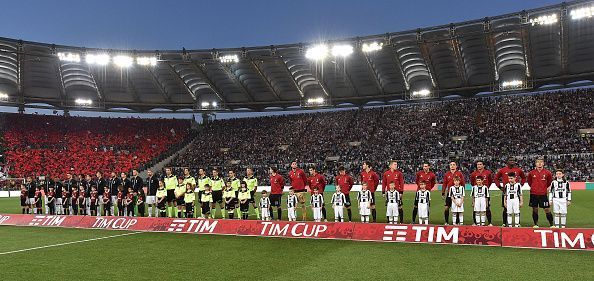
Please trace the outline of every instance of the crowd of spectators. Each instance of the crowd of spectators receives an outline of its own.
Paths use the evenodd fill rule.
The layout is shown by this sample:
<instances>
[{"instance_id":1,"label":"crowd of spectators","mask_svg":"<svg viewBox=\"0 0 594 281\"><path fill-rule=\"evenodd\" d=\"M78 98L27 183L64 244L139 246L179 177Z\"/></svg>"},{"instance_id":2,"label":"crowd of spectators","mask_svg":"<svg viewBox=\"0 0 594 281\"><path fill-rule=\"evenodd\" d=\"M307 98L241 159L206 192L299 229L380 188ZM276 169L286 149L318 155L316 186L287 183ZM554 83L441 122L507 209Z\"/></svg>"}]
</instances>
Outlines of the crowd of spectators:
<instances>
[{"instance_id":1,"label":"crowd of spectators","mask_svg":"<svg viewBox=\"0 0 594 281\"><path fill-rule=\"evenodd\" d=\"M363 160L371 161L377 170L383 171L391 159L398 160L408 182L412 182L423 161L431 162L439 178L451 160L456 161L467 174L474 169L474 161L482 160L493 170L502 167L507 156L514 156L525 170L531 169L537 156L544 156L550 169L563 168L570 180L586 181L594 179L594 136L578 134L579 129L594 128L594 89L575 89L551 92L511 95L490 96L340 111L214 121L203 128L192 147L173 161L172 166L196 168L200 167L242 170L248 167L254 167L263 182L267 181L267 167L276 166L285 174L291 161L297 161L303 165L313 164L331 180L335 174L338 166L343 165L357 176ZM327 157L338 157L337 161Z\"/></svg>"},{"instance_id":2,"label":"crowd of spectators","mask_svg":"<svg viewBox=\"0 0 594 281\"><path fill-rule=\"evenodd\" d=\"M106 118L69 117L59 116L13 114L0 115L3 123L3 145L5 149L5 160L6 170L11 177L40 176L63 177L66 172L73 172L77 174L94 174L98 171L107 172L107 171L128 172L132 169L141 169L161 158L165 152L187 141L190 131L190 120L160 119Z\"/></svg>"}]
</instances>

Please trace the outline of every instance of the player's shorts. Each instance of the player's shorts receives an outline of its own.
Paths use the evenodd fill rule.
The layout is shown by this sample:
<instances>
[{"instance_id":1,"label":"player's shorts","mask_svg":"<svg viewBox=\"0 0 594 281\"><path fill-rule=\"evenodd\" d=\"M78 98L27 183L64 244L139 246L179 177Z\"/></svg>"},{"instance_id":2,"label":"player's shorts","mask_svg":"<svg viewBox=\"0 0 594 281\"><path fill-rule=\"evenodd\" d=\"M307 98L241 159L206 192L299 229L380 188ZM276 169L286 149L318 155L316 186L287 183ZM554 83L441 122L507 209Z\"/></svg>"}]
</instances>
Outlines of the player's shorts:
<instances>
[{"instance_id":1,"label":"player's shorts","mask_svg":"<svg viewBox=\"0 0 594 281\"><path fill-rule=\"evenodd\" d=\"M350 194L348 193L343 193L345 196L345 207L350 207L352 205L350 197Z\"/></svg>"},{"instance_id":2,"label":"player's shorts","mask_svg":"<svg viewBox=\"0 0 594 281\"><path fill-rule=\"evenodd\" d=\"M453 213L460 212L464 212L464 210L463 199L457 198L459 199L452 199L451 212L455 212ZM461 206L458 206L454 203L460 203L461 201Z\"/></svg>"},{"instance_id":3,"label":"player's shorts","mask_svg":"<svg viewBox=\"0 0 594 281\"><path fill-rule=\"evenodd\" d=\"M553 212L557 214L567 214L567 199L565 198L553 198L552 202L553 204Z\"/></svg>"},{"instance_id":4,"label":"player's shorts","mask_svg":"<svg viewBox=\"0 0 594 281\"><path fill-rule=\"evenodd\" d=\"M153 205L155 204L156 200L156 196L152 195L154 196L147 196L146 199L146 204Z\"/></svg>"},{"instance_id":5,"label":"player's shorts","mask_svg":"<svg viewBox=\"0 0 594 281\"><path fill-rule=\"evenodd\" d=\"M176 200L176 204L179 206L184 206L185 204L185 200L183 196L179 196L181 197L177 197Z\"/></svg>"},{"instance_id":6,"label":"player's shorts","mask_svg":"<svg viewBox=\"0 0 594 281\"><path fill-rule=\"evenodd\" d=\"M223 201L223 191L221 190L219 191L212 191L212 195L213 203L222 203Z\"/></svg>"},{"instance_id":7,"label":"player's shorts","mask_svg":"<svg viewBox=\"0 0 594 281\"><path fill-rule=\"evenodd\" d=\"M240 203L240 211L245 213L249 211L249 201L244 202L246 203Z\"/></svg>"},{"instance_id":8,"label":"player's shorts","mask_svg":"<svg viewBox=\"0 0 594 281\"><path fill-rule=\"evenodd\" d=\"M371 206L370 202L360 202L359 205L359 214L363 216L366 216L370 215L370 206Z\"/></svg>"},{"instance_id":9,"label":"player's shorts","mask_svg":"<svg viewBox=\"0 0 594 281\"><path fill-rule=\"evenodd\" d=\"M28 197L26 202L27 202L28 205L32 205L35 204L35 198L33 197Z\"/></svg>"},{"instance_id":10,"label":"player's shorts","mask_svg":"<svg viewBox=\"0 0 594 281\"><path fill-rule=\"evenodd\" d=\"M271 206L277 207L281 207L282 199L282 194L271 194L270 196Z\"/></svg>"},{"instance_id":11,"label":"player's shorts","mask_svg":"<svg viewBox=\"0 0 594 281\"><path fill-rule=\"evenodd\" d=\"M251 191L250 190L250 194L251 198L247 201L250 203L255 203L255 195L256 191L255 189Z\"/></svg>"},{"instance_id":12,"label":"player's shorts","mask_svg":"<svg viewBox=\"0 0 594 281\"><path fill-rule=\"evenodd\" d=\"M529 206L531 207L548 208L550 207L549 204L548 196L546 195L536 195L530 194L530 199Z\"/></svg>"},{"instance_id":13,"label":"player's shorts","mask_svg":"<svg viewBox=\"0 0 594 281\"><path fill-rule=\"evenodd\" d=\"M161 210L164 210L166 205L166 203L165 205L166 200L162 200L161 202L157 201L155 202L159 202L157 204L157 208Z\"/></svg>"},{"instance_id":14,"label":"player's shorts","mask_svg":"<svg viewBox=\"0 0 594 281\"><path fill-rule=\"evenodd\" d=\"M448 207L452 207L452 201L451 197L447 196L445 200L445 206Z\"/></svg>"},{"instance_id":15,"label":"player's shorts","mask_svg":"<svg viewBox=\"0 0 594 281\"><path fill-rule=\"evenodd\" d=\"M193 203L185 203L185 208L187 213L188 212L192 213L193 211Z\"/></svg>"},{"instance_id":16,"label":"player's shorts","mask_svg":"<svg viewBox=\"0 0 594 281\"><path fill-rule=\"evenodd\" d=\"M474 211L477 212L485 212L487 208L487 198L483 197L476 197L478 198L474 198Z\"/></svg>"},{"instance_id":17,"label":"player's shorts","mask_svg":"<svg viewBox=\"0 0 594 281\"><path fill-rule=\"evenodd\" d=\"M418 214L419 218L429 218L429 204L427 203L420 203L416 206L418 206Z\"/></svg>"},{"instance_id":18,"label":"player's shorts","mask_svg":"<svg viewBox=\"0 0 594 281\"><path fill-rule=\"evenodd\" d=\"M387 203L386 216L389 217L395 217L399 215L398 208L399 207L398 203Z\"/></svg>"},{"instance_id":19,"label":"player's shorts","mask_svg":"<svg viewBox=\"0 0 594 281\"><path fill-rule=\"evenodd\" d=\"M90 210L93 211L97 211L97 205L95 204L90 204Z\"/></svg>"},{"instance_id":20,"label":"player's shorts","mask_svg":"<svg viewBox=\"0 0 594 281\"><path fill-rule=\"evenodd\" d=\"M21 206L23 207L28 205L27 203L28 199L27 201L28 198L24 197L22 197L20 201L20 206Z\"/></svg>"},{"instance_id":21,"label":"player's shorts","mask_svg":"<svg viewBox=\"0 0 594 281\"><path fill-rule=\"evenodd\" d=\"M174 202L176 198L175 195L175 191L173 189L169 189L168 191L167 189L167 195L166 199L168 203L170 203Z\"/></svg>"},{"instance_id":22,"label":"player's shorts","mask_svg":"<svg viewBox=\"0 0 594 281\"><path fill-rule=\"evenodd\" d=\"M308 191L305 189L300 189L298 190L294 190L294 193L303 193Z\"/></svg>"},{"instance_id":23,"label":"player's shorts","mask_svg":"<svg viewBox=\"0 0 594 281\"><path fill-rule=\"evenodd\" d=\"M520 214L520 212L519 199L515 198L517 199L507 199L507 213L510 214Z\"/></svg>"},{"instance_id":24,"label":"player's shorts","mask_svg":"<svg viewBox=\"0 0 594 281\"><path fill-rule=\"evenodd\" d=\"M236 200L235 198L231 200L230 201L229 203L225 203L225 210L234 210L235 208Z\"/></svg>"},{"instance_id":25,"label":"player's shorts","mask_svg":"<svg viewBox=\"0 0 594 281\"><path fill-rule=\"evenodd\" d=\"M202 202L201 205L201 212L203 215L208 214L210 214L210 203L208 202Z\"/></svg>"}]
</instances>

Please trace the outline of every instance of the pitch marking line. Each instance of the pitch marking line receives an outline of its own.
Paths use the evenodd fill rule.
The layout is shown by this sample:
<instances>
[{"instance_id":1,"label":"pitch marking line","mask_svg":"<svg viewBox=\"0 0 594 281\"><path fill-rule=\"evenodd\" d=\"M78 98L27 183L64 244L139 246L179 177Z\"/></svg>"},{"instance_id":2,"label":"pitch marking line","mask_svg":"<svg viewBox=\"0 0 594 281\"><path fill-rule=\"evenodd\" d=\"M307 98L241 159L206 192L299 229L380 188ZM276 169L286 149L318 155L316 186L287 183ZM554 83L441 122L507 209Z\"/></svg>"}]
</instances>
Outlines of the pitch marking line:
<instances>
[{"instance_id":1,"label":"pitch marking line","mask_svg":"<svg viewBox=\"0 0 594 281\"><path fill-rule=\"evenodd\" d=\"M0 253L0 255L5 255L15 253L23 252L41 249L55 247L63 246L66 245L82 243L87 242L113 238L126 236L133 235L141 233L142 232L130 232L132 233L128 233L115 235L100 237L88 239L68 242L56 244L41 246L30 248L24 249L5 252Z\"/></svg>"}]
</instances>

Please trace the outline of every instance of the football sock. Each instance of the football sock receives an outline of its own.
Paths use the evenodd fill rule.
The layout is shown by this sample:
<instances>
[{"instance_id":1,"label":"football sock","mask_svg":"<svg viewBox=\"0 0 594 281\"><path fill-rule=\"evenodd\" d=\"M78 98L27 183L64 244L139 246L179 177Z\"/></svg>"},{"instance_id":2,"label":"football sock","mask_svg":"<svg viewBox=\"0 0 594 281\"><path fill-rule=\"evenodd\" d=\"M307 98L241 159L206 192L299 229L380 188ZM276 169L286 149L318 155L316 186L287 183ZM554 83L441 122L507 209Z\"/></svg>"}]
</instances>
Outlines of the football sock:
<instances>
[{"instance_id":1,"label":"football sock","mask_svg":"<svg viewBox=\"0 0 594 281\"><path fill-rule=\"evenodd\" d=\"M282 219L282 209L280 208L278 208L277 213L279 221L280 220Z\"/></svg>"},{"instance_id":2,"label":"football sock","mask_svg":"<svg viewBox=\"0 0 594 281\"><path fill-rule=\"evenodd\" d=\"M321 209L322 213L322 216L325 221L327 218L326 213L326 209L323 205Z\"/></svg>"},{"instance_id":3,"label":"football sock","mask_svg":"<svg viewBox=\"0 0 594 281\"><path fill-rule=\"evenodd\" d=\"M566 215L562 214L560 216L560 220L561 228L565 228L566 224Z\"/></svg>"},{"instance_id":4,"label":"football sock","mask_svg":"<svg viewBox=\"0 0 594 281\"><path fill-rule=\"evenodd\" d=\"M444 220L446 224L449 222L449 210L445 210L444 213Z\"/></svg>"},{"instance_id":5,"label":"football sock","mask_svg":"<svg viewBox=\"0 0 594 281\"><path fill-rule=\"evenodd\" d=\"M491 211L490 209L487 209L486 214L486 218L488 222L488 224L491 224L492 220L492 216Z\"/></svg>"},{"instance_id":6,"label":"football sock","mask_svg":"<svg viewBox=\"0 0 594 281\"><path fill-rule=\"evenodd\" d=\"M403 224L401 223L403 223L403 219L404 215L403 208L399 208L399 216L396 216L397 219L399 219L399 223Z\"/></svg>"},{"instance_id":7,"label":"football sock","mask_svg":"<svg viewBox=\"0 0 594 281\"><path fill-rule=\"evenodd\" d=\"M547 213L546 212L546 216L548 221L551 226L553 225L553 216L551 212Z\"/></svg>"},{"instance_id":8,"label":"football sock","mask_svg":"<svg viewBox=\"0 0 594 281\"><path fill-rule=\"evenodd\" d=\"M534 224L534 225L538 225L539 215L538 216L538 211L534 211L532 212L532 216Z\"/></svg>"},{"instance_id":9,"label":"football sock","mask_svg":"<svg viewBox=\"0 0 594 281\"><path fill-rule=\"evenodd\" d=\"M484 222L480 220L482 220L482 216L477 213L479 212L475 212L475 215L473 217L473 223L476 224L480 225Z\"/></svg>"},{"instance_id":10,"label":"football sock","mask_svg":"<svg viewBox=\"0 0 594 281\"><path fill-rule=\"evenodd\" d=\"M459 225L463 225L464 220L463 217L463 213L459 213L458 216L458 223Z\"/></svg>"},{"instance_id":11,"label":"football sock","mask_svg":"<svg viewBox=\"0 0 594 281\"><path fill-rule=\"evenodd\" d=\"M268 211L270 219L273 220L274 218L274 216L272 208L273 207L269 207Z\"/></svg>"},{"instance_id":12,"label":"football sock","mask_svg":"<svg viewBox=\"0 0 594 281\"><path fill-rule=\"evenodd\" d=\"M372 209L371 211L373 219L373 222L376 222L376 209ZM366 219L369 221L369 218Z\"/></svg>"},{"instance_id":13,"label":"football sock","mask_svg":"<svg viewBox=\"0 0 594 281\"><path fill-rule=\"evenodd\" d=\"M507 211L505 207L502 212L502 219L504 222L508 221L510 219L507 213ZM506 219L507 217L507 220Z\"/></svg>"},{"instance_id":14,"label":"football sock","mask_svg":"<svg viewBox=\"0 0 594 281\"><path fill-rule=\"evenodd\" d=\"M520 226L520 214L514 214L515 220L515 226L518 227Z\"/></svg>"},{"instance_id":15,"label":"football sock","mask_svg":"<svg viewBox=\"0 0 594 281\"><path fill-rule=\"evenodd\" d=\"M418 208L416 207L414 207L412 213L412 223L415 223L417 216L418 212Z\"/></svg>"},{"instance_id":16,"label":"football sock","mask_svg":"<svg viewBox=\"0 0 594 281\"><path fill-rule=\"evenodd\" d=\"M352 213L350 207L348 210L347 208L347 212L349 220L350 221L352 221Z\"/></svg>"}]
</instances>

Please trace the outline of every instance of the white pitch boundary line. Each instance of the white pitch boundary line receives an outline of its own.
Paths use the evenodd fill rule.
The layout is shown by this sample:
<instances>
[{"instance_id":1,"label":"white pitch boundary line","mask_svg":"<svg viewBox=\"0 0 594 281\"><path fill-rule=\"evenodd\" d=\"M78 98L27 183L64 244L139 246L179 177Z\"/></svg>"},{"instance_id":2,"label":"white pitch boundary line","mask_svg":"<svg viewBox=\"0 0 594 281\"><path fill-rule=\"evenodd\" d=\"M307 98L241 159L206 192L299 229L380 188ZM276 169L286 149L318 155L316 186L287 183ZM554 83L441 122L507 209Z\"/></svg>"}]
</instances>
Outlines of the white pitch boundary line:
<instances>
[{"instance_id":1,"label":"white pitch boundary line","mask_svg":"<svg viewBox=\"0 0 594 281\"><path fill-rule=\"evenodd\" d=\"M127 236L142 233L140 232L130 232L132 233L128 233L115 235L101 237L82 240L62 243L49 245L41 246L30 248L24 249L5 252L0 253L0 255L5 255L15 253L23 252L41 249L55 247L86 242L94 241L112 238Z\"/></svg>"}]
</instances>

